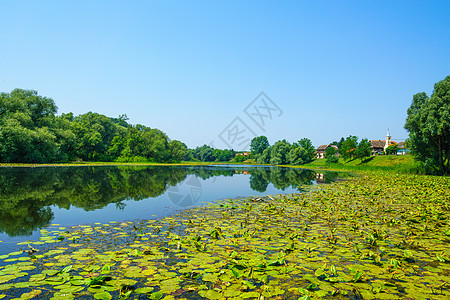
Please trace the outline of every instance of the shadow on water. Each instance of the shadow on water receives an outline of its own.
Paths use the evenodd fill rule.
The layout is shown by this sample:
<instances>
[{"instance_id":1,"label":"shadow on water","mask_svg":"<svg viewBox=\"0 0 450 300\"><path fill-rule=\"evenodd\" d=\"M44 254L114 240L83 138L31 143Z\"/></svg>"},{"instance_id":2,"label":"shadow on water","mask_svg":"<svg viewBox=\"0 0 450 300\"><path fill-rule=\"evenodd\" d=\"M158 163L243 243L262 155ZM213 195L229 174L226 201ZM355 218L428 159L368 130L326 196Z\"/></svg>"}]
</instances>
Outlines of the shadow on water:
<instances>
[{"instance_id":1,"label":"shadow on water","mask_svg":"<svg viewBox=\"0 0 450 300\"><path fill-rule=\"evenodd\" d=\"M0 168L0 232L5 233L9 236L23 236L30 235L33 231L48 226L55 217L51 207L67 209L77 208L87 211L101 210L109 204L113 203L117 209L124 209L128 200L140 201L146 199L158 197L191 177L201 182L211 178L250 175L247 180L251 190L262 193L266 191L270 183L281 192L293 187L296 191L302 191L302 186L333 181L338 177L338 173L317 174L313 171L289 168L263 167L217 167L213 166L179 167L117 166L115 167L84 167Z\"/></svg>"}]
</instances>

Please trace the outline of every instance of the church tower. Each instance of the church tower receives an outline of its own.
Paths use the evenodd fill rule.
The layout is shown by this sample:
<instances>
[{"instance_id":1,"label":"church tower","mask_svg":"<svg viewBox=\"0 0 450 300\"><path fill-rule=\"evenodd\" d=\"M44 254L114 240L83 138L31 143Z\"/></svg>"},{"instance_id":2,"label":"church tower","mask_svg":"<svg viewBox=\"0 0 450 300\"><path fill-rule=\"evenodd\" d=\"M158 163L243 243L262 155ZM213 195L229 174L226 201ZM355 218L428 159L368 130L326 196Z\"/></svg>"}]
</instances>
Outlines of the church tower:
<instances>
[{"instance_id":1,"label":"church tower","mask_svg":"<svg viewBox=\"0 0 450 300\"><path fill-rule=\"evenodd\" d=\"M386 151L386 149L391 143L391 137L389 129L389 127L386 135L386 143L384 147L384 151Z\"/></svg>"}]
</instances>

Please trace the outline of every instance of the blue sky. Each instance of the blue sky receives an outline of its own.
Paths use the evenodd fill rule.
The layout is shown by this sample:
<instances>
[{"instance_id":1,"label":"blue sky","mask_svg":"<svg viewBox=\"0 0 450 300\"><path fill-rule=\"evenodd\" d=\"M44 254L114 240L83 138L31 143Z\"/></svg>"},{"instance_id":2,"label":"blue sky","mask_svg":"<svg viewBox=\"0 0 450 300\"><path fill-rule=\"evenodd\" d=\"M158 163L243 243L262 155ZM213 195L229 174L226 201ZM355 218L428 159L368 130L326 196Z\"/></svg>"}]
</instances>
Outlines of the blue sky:
<instances>
[{"instance_id":1,"label":"blue sky","mask_svg":"<svg viewBox=\"0 0 450 300\"><path fill-rule=\"evenodd\" d=\"M8 1L0 0L0 33L2 44L0 48L0 91L9 92L15 88L32 89L55 100L60 112L79 114L92 111L115 117L127 113L130 122L161 129L172 139L181 140L191 147L212 143L215 147L224 148L233 143L219 136L238 117L254 135L266 135L271 143L284 138L292 142L304 137L309 137L316 146L351 135L372 139L384 139L388 127L394 140L406 139L407 133L403 128L407 110L415 93L424 91L430 94L435 83L450 75L450 1ZM262 129L243 111L263 91L280 109L265 121Z\"/></svg>"}]
</instances>

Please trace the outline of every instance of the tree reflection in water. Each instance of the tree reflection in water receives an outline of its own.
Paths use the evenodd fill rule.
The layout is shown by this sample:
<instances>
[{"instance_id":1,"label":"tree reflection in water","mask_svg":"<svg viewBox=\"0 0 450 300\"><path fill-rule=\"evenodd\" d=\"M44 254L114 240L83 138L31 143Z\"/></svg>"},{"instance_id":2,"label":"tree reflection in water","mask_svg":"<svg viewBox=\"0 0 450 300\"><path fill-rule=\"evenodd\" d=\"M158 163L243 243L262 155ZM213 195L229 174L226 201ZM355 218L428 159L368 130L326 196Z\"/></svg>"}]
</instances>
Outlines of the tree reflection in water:
<instances>
[{"instance_id":1,"label":"tree reflection in water","mask_svg":"<svg viewBox=\"0 0 450 300\"><path fill-rule=\"evenodd\" d=\"M243 168L202 166L192 167L115 166L117 167L56 167L20 168L0 168L0 231L12 236L30 235L34 230L48 226L54 217L51 206L68 209L75 207L88 211L100 209L111 203L115 203L116 208L122 210L126 207L125 200L133 200L137 201L162 195L168 188L173 187L184 180L191 174L203 180L216 176L235 176L244 172L250 175L249 181L251 189L260 192L265 192L270 182L277 188L283 190L290 187L296 188L303 185L309 185L315 182L316 173L309 170L269 167L253 167Z\"/></svg>"}]
</instances>

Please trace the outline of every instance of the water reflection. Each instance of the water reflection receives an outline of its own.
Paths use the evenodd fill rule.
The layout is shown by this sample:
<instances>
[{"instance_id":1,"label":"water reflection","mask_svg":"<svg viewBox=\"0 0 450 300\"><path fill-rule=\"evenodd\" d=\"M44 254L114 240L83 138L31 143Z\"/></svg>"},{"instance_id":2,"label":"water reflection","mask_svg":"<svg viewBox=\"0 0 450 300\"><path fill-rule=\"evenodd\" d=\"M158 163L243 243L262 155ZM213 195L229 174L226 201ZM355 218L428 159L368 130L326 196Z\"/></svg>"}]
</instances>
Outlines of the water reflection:
<instances>
[{"instance_id":1,"label":"water reflection","mask_svg":"<svg viewBox=\"0 0 450 300\"><path fill-rule=\"evenodd\" d=\"M0 231L11 236L29 235L35 230L49 225L54 217L51 207L66 208L81 208L87 211L99 210L113 202L118 210L124 209L126 205L125 200L132 200L139 201L145 199L158 197L166 192L170 200L179 207L194 205L202 191L202 181L217 176L223 176L230 177L247 175L250 187L253 191L265 192L270 182L279 190L315 183L317 173L307 170L284 168L265 168L257 167L239 168L204 166L200 167L150 167L120 166L118 167L69 167L47 168L0 168ZM189 188L189 196L182 192L180 182ZM332 176L328 174L325 178Z\"/></svg>"}]
</instances>

